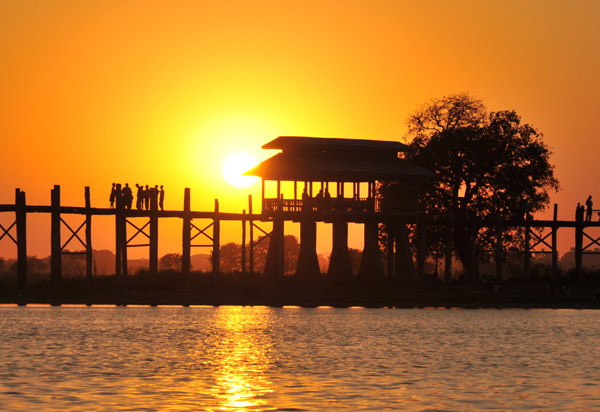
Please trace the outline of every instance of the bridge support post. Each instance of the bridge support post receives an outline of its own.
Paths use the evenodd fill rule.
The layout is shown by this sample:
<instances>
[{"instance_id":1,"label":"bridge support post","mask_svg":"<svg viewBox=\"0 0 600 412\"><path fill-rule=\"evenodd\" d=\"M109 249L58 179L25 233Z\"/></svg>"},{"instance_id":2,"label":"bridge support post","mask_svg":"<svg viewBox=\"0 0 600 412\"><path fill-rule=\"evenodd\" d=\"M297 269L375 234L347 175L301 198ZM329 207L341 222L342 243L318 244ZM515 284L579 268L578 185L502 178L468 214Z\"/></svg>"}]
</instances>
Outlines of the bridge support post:
<instances>
[{"instance_id":1,"label":"bridge support post","mask_svg":"<svg viewBox=\"0 0 600 412\"><path fill-rule=\"evenodd\" d=\"M578 209L576 214L575 231L575 265L576 275L578 279L582 279L582 266L583 244L583 209Z\"/></svg>"},{"instance_id":2,"label":"bridge support post","mask_svg":"<svg viewBox=\"0 0 600 412\"><path fill-rule=\"evenodd\" d=\"M18 290L23 291L27 286L27 250L26 227L26 199L25 192L18 189L16 189L15 194L16 218L17 246L17 280Z\"/></svg>"},{"instance_id":3,"label":"bridge support post","mask_svg":"<svg viewBox=\"0 0 600 412\"><path fill-rule=\"evenodd\" d=\"M219 207L219 203L218 199L215 199L215 214L213 222L213 243L212 266L212 274L217 276L220 272L220 224Z\"/></svg>"},{"instance_id":4,"label":"bridge support post","mask_svg":"<svg viewBox=\"0 0 600 412\"><path fill-rule=\"evenodd\" d=\"M184 188L184 210L182 222L182 273L184 277L188 277L190 275L191 267L191 217L190 213L191 205L191 197L190 188Z\"/></svg>"},{"instance_id":5,"label":"bridge support post","mask_svg":"<svg viewBox=\"0 0 600 412\"><path fill-rule=\"evenodd\" d=\"M303 220L300 224L300 249L295 277L304 280L312 280L319 277L321 274L316 249L316 236L317 232L316 227L316 222L309 220Z\"/></svg>"},{"instance_id":6,"label":"bridge support post","mask_svg":"<svg viewBox=\"0 0 600 412\"><path fill-rule=\"evenodd\" d=\"M551 238L552 246L552 280L555 281L558 275L558 256L557 237L557 233L558 227L557 223L558 219L558 205L554 204L553 222L552 229L552 240Z\"/></svg>"},{"instance_id":7,"label":"bridge support post","mask_svg":"<svg viewBox=\"0 0 600 412\"><path fill-rule=\"evenodd\" d=\"M85 230L86 244L86 288L90 289L92 285L93 265L93 259L92 236L92 217L91 208L90 189L87 185L84 190L85 202L86 214L86 226Z\"/></svg>"},{"instance_id":8,"label":"bridge support post","mask_svg":"<svg viewBox=\"0 0 600 412\"><path fill-rule=\"evenodd\" d=\"M264 276L271 278L278 278L283 276L284 270L284 220L280 217L276 217L273 221L273 229L271 233L271 237L264 270Z\"/></svg>"},{"instance_id":9,"label":"bridge support post","mask_svg":"<svg viewBox=\"0 0 600 412\"><path fill-rule=\"evenodd\" d=\"M360 265L358 276L360 279L369 281L382 279L384 276L383 266L378 241L378 231L379 227L377 222L366 222L364 228L364 248Z\"/></svg>"},{"instance_id":10,"label":"bridge support post","mask_svg":"<svg viewBox=\"0 0 600 412\"><path fill-rule=\"evenodd\" d=\"M254 224L252 218L253 211L252 206L252 194L248 195L249 203L249 213L250 217L249 224L249 270L250 274L254 274L254 233L253 228L254 230Z\"/></svg>"},{"instance_id":11,"label":"bridge support post","mask_svg":"<svg viewBox=\"0 0 600 412\"><path fill-rule=\"evenodd\" d=\"M149 271L151 275L156 275L158 272L158 191L154 189L151 189L150 209L149 228Z\"/></svg>"},{"instance_id":12,"label":"bridge support post","mask_svg":"<svg viewBox=\"0 0 600 412\"><path fill-rule=\"evenodd\" d=\"M61 233L60 200L60 185L55 185L51 192L51 274L50 279L52 288L56 288L60 287L62 274L61 259Z\"/></svg>"},{"instance_id":13,"label":"bridge support post","mask_svg":"<svg viewBox=\"0 0 600 412\"><path fill-rule=\"evenodd\" d=\"M115 263L115 275L122 280L122 277L127 276L127 242L125 208L122 192L121 184L116 184L115 209L115 238L116 242Z\"/></svg>"},{"instance_id":14,"label":"bridge support post","mask_svg":"<svg viewBox=\"0 0 600 412\"><path fill-rule=\"evenodd\" d=\"M353 275L348 246L348 223L344 221L333 221L333 242L332 251L330 259L330 263L328 268L327 277L338 280L347 280L351 279Z\"/></svg>"}]
</instances>

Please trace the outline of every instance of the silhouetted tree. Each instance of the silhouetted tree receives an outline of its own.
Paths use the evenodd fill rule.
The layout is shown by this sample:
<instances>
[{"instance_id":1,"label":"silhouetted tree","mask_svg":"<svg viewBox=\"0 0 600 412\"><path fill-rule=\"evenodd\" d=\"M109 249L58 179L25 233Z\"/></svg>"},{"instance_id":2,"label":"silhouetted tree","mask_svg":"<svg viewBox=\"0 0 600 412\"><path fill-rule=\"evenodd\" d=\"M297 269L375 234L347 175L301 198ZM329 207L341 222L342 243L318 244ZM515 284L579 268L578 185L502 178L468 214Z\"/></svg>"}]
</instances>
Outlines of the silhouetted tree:
<instances>
[{"instance_id":1,"label":"silhouetted tree","mask_svg":"<svg viewBox=\"0 0 600 412\"><path fill-rule=\"evenodd\" d=\"M160 271L175 271L179 272L182 268L182 255L178 253L170 253L166 254L159 259L158 265Z\"/></svg>"},{"instance_id":2,"label":"silhouetted tree","mask_svg":"<svg viewBox=\"0 0 600 412\"><path fill-rule=\"evenodd\" d=\"M437 179L426 189L426 193L421 199L428 215L444 221L450 211L453 218L453 239L456 254L469 274L476 275L476 268L472 268L468 250L478 230L470 223L476 218L500 217L504 219L523 217L526 211L535 212L543 209L549 202L548 190L558 190L558 183L549 160L551 152L542 140L542 134L529 124L524 124L515 111L500 111L487 113L482 101L467 94L456 94L433 100L423 106L409 118L407 140L414 151L406 154L406 158L437 173ZM380 191L384 199L392 199L407 191L414 191L414 184L383 184ZM430 251L440 250L443 233L437 233L437 228L432 227L428 235ZM491 249L485 236L479 236L478 250L483 261L488 257L485 251ZM507 231L505 239L506 247L514 246L520 237L513 231ZM494 227L480 230L493 236Z\"/></svg>"}]
</instances>

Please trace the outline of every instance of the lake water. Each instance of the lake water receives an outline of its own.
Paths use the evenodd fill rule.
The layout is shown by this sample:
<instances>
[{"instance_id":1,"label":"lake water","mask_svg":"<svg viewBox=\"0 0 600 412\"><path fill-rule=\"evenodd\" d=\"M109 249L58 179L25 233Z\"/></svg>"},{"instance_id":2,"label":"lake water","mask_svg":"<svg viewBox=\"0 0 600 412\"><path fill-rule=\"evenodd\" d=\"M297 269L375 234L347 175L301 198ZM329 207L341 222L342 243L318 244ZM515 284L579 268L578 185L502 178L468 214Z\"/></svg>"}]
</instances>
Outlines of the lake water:
<instances>
[{"instance_id":1,"label":"lake water","mask_svg":"<svg viewBox=\"0 0 600 412\"><path fill-rule=\"evenodd\" d=\"M559 411L600 410L600 311L552 310L470 310L283 308L248 307L0 307L0 411L334 411L338 410L359 411L411 410L418 411L550 410Z\"/></svg>"}]
</instances>

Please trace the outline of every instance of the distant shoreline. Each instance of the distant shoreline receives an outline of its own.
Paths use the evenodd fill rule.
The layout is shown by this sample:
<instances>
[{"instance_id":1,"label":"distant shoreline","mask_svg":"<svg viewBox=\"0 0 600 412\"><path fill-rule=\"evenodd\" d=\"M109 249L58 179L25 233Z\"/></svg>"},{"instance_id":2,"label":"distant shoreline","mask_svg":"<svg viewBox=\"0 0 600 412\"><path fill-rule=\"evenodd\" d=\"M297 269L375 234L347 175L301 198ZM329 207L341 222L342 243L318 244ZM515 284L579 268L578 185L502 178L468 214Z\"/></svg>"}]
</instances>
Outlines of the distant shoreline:
<instances>
[{"instance_id":1,"label":"distant shoreline","mask_svg":"<svg viewBox=\"0 0 600 412\"><path fill-rule=\"evenodd\" d=\"M23 291L19 291L13 286L0 285L0 304L28 305L33 304L62 305L108 305L127 306L131 305L156 306L166 305L187 306L201 305L216 306L232 305L241 306L267 306L272 307L295 306L307 308L325 306L340 308L354 307L377 308L463 308L468 309L489 308L552 309L600 309L600 294L596 281L583 283L575 282L522 281L506 282L496 285L475 285L467 283L436 284L391 284L383 282L377 285L360 284L354 280L349 284L333 283L321 280L311 283L300 283L291 278L272 284L260 277L237 274L215 277L204 275L187 284L180 278L167 274L157 278L129 278L126 284L117 284L117 278L97 280L91 289L86 289L84 280L68 281L59 289L52 290L47 283L34 285Z\"/></svg>"}]
</instances>

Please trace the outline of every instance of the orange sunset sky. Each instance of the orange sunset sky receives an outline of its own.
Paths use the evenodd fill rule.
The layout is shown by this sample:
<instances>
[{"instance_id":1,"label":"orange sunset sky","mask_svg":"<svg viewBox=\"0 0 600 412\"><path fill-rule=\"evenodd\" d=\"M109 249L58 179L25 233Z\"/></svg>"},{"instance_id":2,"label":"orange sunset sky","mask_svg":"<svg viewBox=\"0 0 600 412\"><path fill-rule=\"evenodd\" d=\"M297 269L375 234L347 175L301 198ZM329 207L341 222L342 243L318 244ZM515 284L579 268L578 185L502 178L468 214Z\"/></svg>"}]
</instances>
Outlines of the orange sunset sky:
<instances>
[{"instance_id":1,"label":"orange sunset sky","mask_svg":"<svg viewBox=\"0 0 600 412\"><path fill-rule=\"evenodd\" d=\"M4 0L0 2L0 176L0 203L13 203L16 186L26 191L28 204L49 204L52 185L61 184L63 205L83 205L83 186L91 186L93 206L107 207L111 182L166 185L166 209L181 209L184 187L191 187L193 210L210 210L218 197L223 211L238 212L247 207L247 194L252 193L259 209L260 183L246 189L236 189L224 181L220 167L231 152L248 152L261 161L275 153L260 150L260 146L280 135L402 140L408 115L429 99L463 91L483 99L489 110L513 109L542 132L553 153L552 161L562 189L550 198L559 205L559 218L572 220L575 204L592 193L600 209L600 121L600 1L532 0L475 1L325 0L284 1L120 0ZM49 255L49 218L38 216L28 221L29 255ZM180 222L161 225L159 253L180 252ZM94 226L94 248L114 249L114 222L100 219ZM223 242L240 240L239 226L224 226ZM324 226L319 239L319 252L328 253L331 244ZM4 239L0 244L0 254L16 256L16 249ZM354 227L349 246L361 247L361 230ZM0 224L15 219L4 212Z\"/></svg>"}]
</instances>

